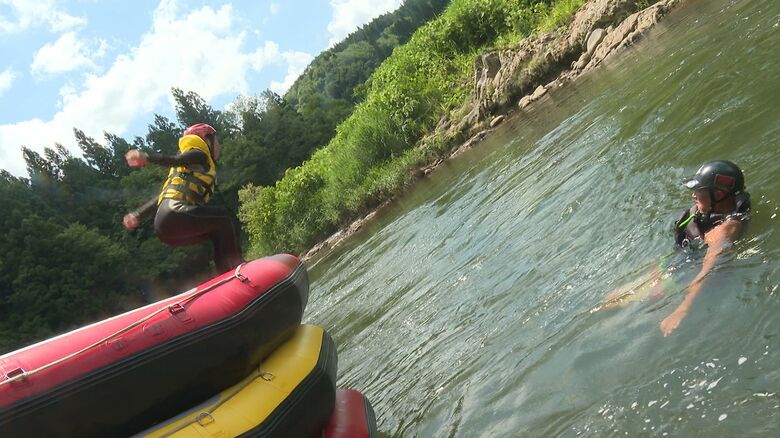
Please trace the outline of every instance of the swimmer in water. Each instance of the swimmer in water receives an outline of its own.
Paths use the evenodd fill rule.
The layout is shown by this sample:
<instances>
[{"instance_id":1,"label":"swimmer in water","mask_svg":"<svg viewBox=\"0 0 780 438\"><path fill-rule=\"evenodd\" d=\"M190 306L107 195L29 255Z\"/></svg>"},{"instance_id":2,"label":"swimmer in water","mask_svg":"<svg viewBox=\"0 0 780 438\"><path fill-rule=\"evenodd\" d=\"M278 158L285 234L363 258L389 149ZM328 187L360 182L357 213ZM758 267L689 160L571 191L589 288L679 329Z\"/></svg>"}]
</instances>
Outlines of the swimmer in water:
<instances>
[{"instance_id":1,"label":"swimmer in water","mask_svg":"<svg viewBox=\"0 0 780 438\"><path fill-rule=\"evenodd\" d=\"M704 279L712 270L722 252L736 241L741 234L750 212L750 195L745 191L744 176L740 168L730 161L720 160L703 163L693 179L684 184L691 191L695 202L693 206L683 211L674 225L675 243L682 249L707 247L700 271L688 286L685 298L660 324L660 330L664 336L668 336L678 327L689 312L696 298L702 291ZM657 298L664 295L664 280L670 277L670 273L661 274L659 269L649 280L643 278L628 288L614 292L606 298L602 308L619 307L631 301L637 290L649 289L649 295Z\"/></svg>"},{"instance_id":2,"label":"swimmer in water","mask_svg":"<svg viewBox=\"0 0 780 438\"><path fill-rule=\"evenodd\" d=\"M695 205L684 212L675 223L675 242L682 247L693 245L706 245L706 250L700 271L687 288L686 296L673 312L660 323L660 329L664 336L671 334L687 315L696 298L702 290L704 278L712 271L719 256L739 238L749 217L750 207L750 195L745 191L744 174L737 165L729 161L721 160L705 163L697 172L694 178L686 183L686 187L692 190Z\"/></svg>"}]
</instances>

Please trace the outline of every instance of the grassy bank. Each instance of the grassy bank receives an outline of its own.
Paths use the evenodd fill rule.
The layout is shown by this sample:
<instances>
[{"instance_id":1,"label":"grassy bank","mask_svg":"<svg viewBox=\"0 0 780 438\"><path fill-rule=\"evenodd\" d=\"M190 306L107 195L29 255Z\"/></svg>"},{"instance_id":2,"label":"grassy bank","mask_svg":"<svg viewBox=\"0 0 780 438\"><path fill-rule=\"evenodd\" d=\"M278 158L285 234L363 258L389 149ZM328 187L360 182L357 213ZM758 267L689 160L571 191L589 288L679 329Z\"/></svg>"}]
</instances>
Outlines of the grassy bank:
<instances>
[{"instance_id":1,"label":"grassy bank","mask_svg":"<svg viewBox=\"0 0 780 438\"><path fill-rule=\"evenodd\" d=\"M358 215L401 190L414 179L412 170L452 147L451 140L434 136L423 137L433 131L437 122L468 99L473 87L473 62L478 53L488 48L513 44L526 36L563 25L584 0L454 0L443 14L418 30L406 45L398 48L373 74L365 86L366 98L338 128L335 137L301 166L287 170L284 177L273 187L246 187L240 191L240 216L250 237L249 257L279 252L300 252Z\"/></svg>"}]
</instances>

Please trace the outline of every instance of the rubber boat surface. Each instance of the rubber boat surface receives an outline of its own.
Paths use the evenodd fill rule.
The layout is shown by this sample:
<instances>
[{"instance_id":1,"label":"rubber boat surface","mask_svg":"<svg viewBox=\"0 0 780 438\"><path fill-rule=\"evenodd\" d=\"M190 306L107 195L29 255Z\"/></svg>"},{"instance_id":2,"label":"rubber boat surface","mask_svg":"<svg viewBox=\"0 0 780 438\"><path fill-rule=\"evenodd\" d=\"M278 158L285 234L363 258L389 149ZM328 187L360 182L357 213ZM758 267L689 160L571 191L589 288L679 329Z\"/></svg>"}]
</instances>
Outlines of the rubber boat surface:
<instances>
[{"instance_id":1,"label":"rubber boat surface","mask_svg":"<svg viewBox=\"0 0 780 438\"><path fill-rule=\"evenodd\" d=\"M161 419L168 418L236 383L253 371L264 357L292 335L299 325L308 297L309 282L305 267L294 255L278 255L252 261L181 294L13 352L0 357L0 436L90 437L127 436L145 429Z\"/></svg>"},{"instance_id":2,"label":"rubber boat surface","mask_svg":"<svg viewBox=\"0 0 780 438\"><path fill-rule=\"evenodd\" d=\"M332 438L374 438L378 436L374 411L368 399L361 393L355 390L349 389L338 389L336 396L336 404L328 424L323 428L322 432L317 434L313 437Z\"/></svg>"},{"instance_id":3,"label":"rubber boat surface","mask_svg":"<svg viewBox=\"0 0 780 438\"><path fill-rule=\"evenodd\" d=\"M173 437L177 438L196 437L309 437L321 430L330 417L333 410L336 392L335 388L337 364L336 348L331 338L322 328L311 325L300 325L293 337L278 348L242 381L203 403L138 435L145 437Z\"/></svg>"}]
</instances>

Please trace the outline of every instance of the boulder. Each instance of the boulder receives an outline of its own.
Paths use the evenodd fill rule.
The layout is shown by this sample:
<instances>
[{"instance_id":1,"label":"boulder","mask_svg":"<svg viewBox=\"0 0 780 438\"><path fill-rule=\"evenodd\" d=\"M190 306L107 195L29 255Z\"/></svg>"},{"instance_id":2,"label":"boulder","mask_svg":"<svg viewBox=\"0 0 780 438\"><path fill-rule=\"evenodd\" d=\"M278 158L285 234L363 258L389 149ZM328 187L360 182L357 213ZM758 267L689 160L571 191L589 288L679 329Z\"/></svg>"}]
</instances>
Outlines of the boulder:
<instances>
[{"instance_id":1,"label":"boulder","mask_svg":"<svg viewBox=\"0 0 780 438\"><path fill-rule=\"evenodd\" d=\"M548 89L544 86L543 85L539 85L535 90L531 96L531 101L535 101L537 100L547 93Z\"/></svg>"},{"instance_id":2,"label":"boulder","mask_svg":"<svg viewBox=\"0 0 780 438\"><path fill-rule=\"evenodd\" d=\"M600 28L595 28L588 37L586 45L586 52L588 55L592 55L598 45L603 39L606 33L604 29Z\"/></svg>"},{"instance_id":3,"label":"boulder","mask_svg":"<svg viewBox=\"0 0 780 438\"><path fill-rule=\"evenodd\" d=\"M490 128L494 128L502 122L505 118L504 114L499 116L495 117L490 123Z\"/></svg>"}]
</instances>

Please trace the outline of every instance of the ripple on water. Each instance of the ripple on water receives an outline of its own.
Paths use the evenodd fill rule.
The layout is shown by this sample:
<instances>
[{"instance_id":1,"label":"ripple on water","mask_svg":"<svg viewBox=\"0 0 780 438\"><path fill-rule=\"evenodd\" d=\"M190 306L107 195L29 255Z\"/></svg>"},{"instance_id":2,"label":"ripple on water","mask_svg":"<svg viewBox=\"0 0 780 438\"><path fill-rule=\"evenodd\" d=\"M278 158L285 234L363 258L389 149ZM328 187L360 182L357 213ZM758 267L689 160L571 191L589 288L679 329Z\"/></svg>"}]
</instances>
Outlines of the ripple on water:
<instances>
[{"instance_id":1,"label":"ripple on water","mask_svg":"<svg viewBox=\"0 0 780 438\"><path fill-rule=\"evenodd\" d=\"M666 435L771 436L779 414L780 353L773 349L780 325L780 233L774 232L780 204L777 108L780 92L777 86L776 27L780 3L768 0L716 0L668 16L667 31L646 37L629 57L580 80L568 89L554 90L548 103L504 124L498 134L435 173L367 232L320 261L312 272L312 293L305 320L325 327L333 336L339 348L339 384L366 392L375 407L381 431L394 436L537 436ZM676 213L691 201L679 185L702 161L724 156L743 165L755 212L744 238L721 260L689 315L671 337L661 337L658 323L674 309L700 266L702 253L681 256L671 274L678 285L660 299L636 301L619 310L592 312L609 292L623 285L642 284L670 251L669 229Z\"/></svg>"}]
</instances>

